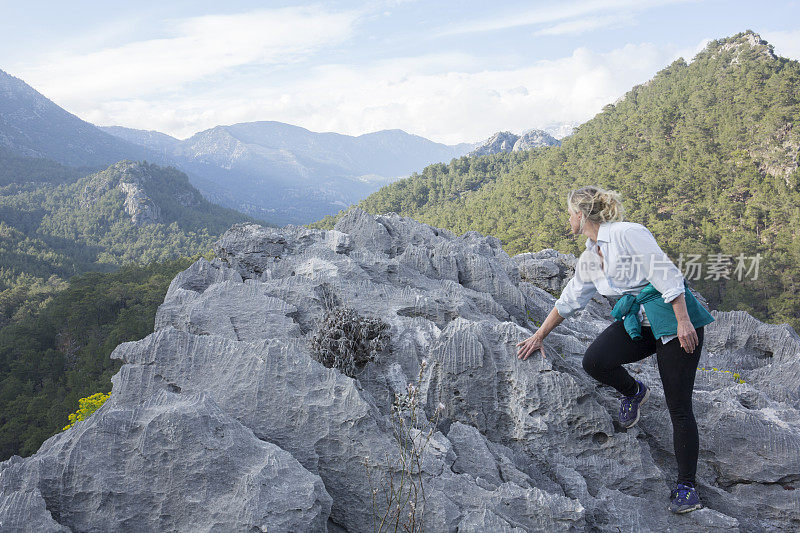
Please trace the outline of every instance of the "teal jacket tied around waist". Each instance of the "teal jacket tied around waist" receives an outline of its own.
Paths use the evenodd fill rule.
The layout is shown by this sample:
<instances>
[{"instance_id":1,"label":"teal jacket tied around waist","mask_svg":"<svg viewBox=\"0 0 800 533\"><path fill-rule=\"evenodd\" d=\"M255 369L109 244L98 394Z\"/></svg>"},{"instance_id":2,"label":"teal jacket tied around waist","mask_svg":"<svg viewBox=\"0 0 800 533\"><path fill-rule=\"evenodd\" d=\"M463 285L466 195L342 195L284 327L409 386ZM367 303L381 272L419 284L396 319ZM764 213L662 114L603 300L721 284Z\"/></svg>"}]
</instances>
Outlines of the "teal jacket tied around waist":
<instances>
[{"instance_id":1,"label":"teal jacket tied around waist","mask_svg":"<svg viewBox=\"0 0 800 533\"><path fill-rule=\"evenodd\" d=\"M652 333L657 340L665 335L677 335L677 320L672 303L664 302L661 294L651 283L646 286L636 295L626 294L618 300L611 313L615 320L623 320L625 329L633 340L641 339L641 325L638 318L638 310L640 304L644 306L644 311L651 325ZM696 299L689 289L684 279L684 292L687 311L693 326L698 328L714 321L713 317Z\"/></svg>"}]
</instances>

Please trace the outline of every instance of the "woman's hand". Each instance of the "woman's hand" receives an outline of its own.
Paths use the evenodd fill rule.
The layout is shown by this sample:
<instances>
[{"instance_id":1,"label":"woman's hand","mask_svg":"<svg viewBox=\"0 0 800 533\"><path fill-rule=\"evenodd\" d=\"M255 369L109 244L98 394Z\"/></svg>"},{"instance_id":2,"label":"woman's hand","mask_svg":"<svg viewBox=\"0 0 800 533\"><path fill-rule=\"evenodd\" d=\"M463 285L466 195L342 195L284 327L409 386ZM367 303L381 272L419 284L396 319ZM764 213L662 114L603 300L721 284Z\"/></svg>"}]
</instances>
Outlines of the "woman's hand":
<instances>
[{"instance_id":1,"label":"woman's hand","mask_svg":"<svg viewBox=\"0 0 800 533\"><path fill-rule=\"evenodd\" d=\"M685 294L681 294L671 302L674 310L677 321L677 334L680 344L687 353L692 353L696 347L699 341L696 331L689 317L685 301Z\"/></svg>"},{"instance_id":2,"label":"woman's hand","mask_svg":"<svg viewBox=\"0 0 800 533\"><path fill-rule=\"evenodd\" d=\"M677 333L680 344L687 353L692 353L695 349L699 341L696 331L691 321L688 319L679 320L677 326Z\"/></svg>"},{"instance_id":3,"label":"woman's hand","mask_svg":"<svg viewBox=\"0 0 800 533\"><path fill-rule=\"evenodd\" d=\"M537 350L541 350L542 356L546 357L543 347L543 340L536 333L534 335L523 341L517 343L517 347L523 346L518 349L518 358L526 360L530 354Z\"/></svg>"}]
</instances>

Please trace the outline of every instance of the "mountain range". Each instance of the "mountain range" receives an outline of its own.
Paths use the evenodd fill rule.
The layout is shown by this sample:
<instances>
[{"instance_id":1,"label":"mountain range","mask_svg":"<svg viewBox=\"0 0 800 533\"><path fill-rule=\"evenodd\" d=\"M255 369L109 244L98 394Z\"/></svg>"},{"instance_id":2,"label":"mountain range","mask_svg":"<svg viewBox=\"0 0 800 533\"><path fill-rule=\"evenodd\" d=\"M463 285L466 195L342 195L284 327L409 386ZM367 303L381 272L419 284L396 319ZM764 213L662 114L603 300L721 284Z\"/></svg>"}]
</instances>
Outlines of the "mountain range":
<instances>
[{"instance_id":1,"label":"mountain range","mask_svg":"<svg viewBox=\"0 0 800 533\"><path fill-rule=\"evenodd\" d=\"M175 166L188 174L190 182L209 200L274 224L309 223L364 198L382 187L434 162L447 162L477 149L484 153L494 153L493 137L483 143L441 144L397 129L352 136L335 133L316 133L300 127L273 121L254 122L217 126L180 140L163 133L115 126L97 127L67 112L21 80L0 70L0 148L14 155L51 160L64 166L80 168L87 172L100 170L123 159L140 160ZM542 144L558 144L556 140L544 131L534 130L521 136L530 140L526 147ZM564 134L565 126L554 125L552 131Z\"/></svg>"},{"instance_id":2,"label":"mountain range","mask_svg":"<svg viewBox=\"0 0 800 533\"><path fill-rule=\"evenodd\" d=\"M370 193L433 162L446 162L466 154L487 154L505 150L497 141L498 136L507 139L513 138L512 149L517 150L561 144L553 137L542 130L531 130L521 136L506 132L496 134L483 143L473 144L444 145L397 129L380 131L354 137L335 133L316 133L300 127L273 121L263 121L220 126L200 132L182 141L159 132L117 127L101 127L103 131L159 154L188 172L198 187L219 204L229 206L256 217L281 223L309 223L361 199Z\"/></svg>"},{"instance_id":3,"label":"mountain range","mask_svg":"<svg viewBox=\"0 0 800 533\"><path fill-rule=\"evenodd\" d=\"M399 130L386 130L355 137L336 133L316 133L300 127L273 121L264 121L221 126L200 132L182 141L161 133L117 127L100 128L105 132L159 154L187 172L198 187L213 201L259 218L277 223L308 223L360 199L383 186L432 162L449 160L467 153L474 145L466 144L448 146Z\"/></svg>"}]
</instances>

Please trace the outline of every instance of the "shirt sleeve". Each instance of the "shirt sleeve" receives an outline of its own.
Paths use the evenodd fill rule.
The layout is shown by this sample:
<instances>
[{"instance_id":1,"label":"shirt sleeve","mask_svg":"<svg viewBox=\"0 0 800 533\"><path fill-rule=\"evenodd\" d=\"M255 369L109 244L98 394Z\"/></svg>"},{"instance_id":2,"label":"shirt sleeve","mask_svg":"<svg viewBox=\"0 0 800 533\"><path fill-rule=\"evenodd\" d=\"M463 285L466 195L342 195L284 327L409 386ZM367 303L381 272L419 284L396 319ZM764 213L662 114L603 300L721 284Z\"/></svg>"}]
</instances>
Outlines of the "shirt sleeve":
<instances>
[{"instance_id":1,"label":"shirt sleeve","mask_svg":"<svg viewBox=\"0 0 800 533\"><path fill-rule=\"evenodd\" d=\"M621 237L633 258L635 267L642 269L642 274L661 294L666 304L670 302L685 292L684 277L681 272L663 251L657 243L651 232L645 226L640 225L627 228Z\"/></svg>"},{"instance_id":2,"label":"shirt sleeve","mask_svg":"<svg viewBox=\"0 0 800 533\"><path fill-rule=\"evenodd\" d=\"M585 307L597 291L595 284L591 280L583 279L577 271L564 288L560 296L555 302L555 306L560 316L564 318L569 318L577 312Z\"/></svg>"}]
</instances>

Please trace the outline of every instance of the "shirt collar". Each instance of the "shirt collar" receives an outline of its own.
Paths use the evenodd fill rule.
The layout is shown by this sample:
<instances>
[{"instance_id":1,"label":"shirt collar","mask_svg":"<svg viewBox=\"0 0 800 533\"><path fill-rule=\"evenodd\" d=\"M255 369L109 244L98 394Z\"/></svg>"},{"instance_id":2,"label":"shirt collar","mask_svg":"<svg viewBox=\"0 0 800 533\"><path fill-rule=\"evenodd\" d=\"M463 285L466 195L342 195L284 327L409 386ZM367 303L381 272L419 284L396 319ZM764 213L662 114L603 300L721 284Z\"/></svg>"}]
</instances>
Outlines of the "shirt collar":
<instances>
[{"instance_id":1,"label":"shirt collar","mask_svg":"<svg viewBox=\"0 0 800 533\"><path fill-rule=\"evenodd\" d=\"M600 241L608 242L610 237L610 227L609 229L610 222L604 222L599 225L597 239L598 243ZM588 237L585 244L586 248L593 248L596 242L592 239Z\"/></svg>"}]
</instances>

